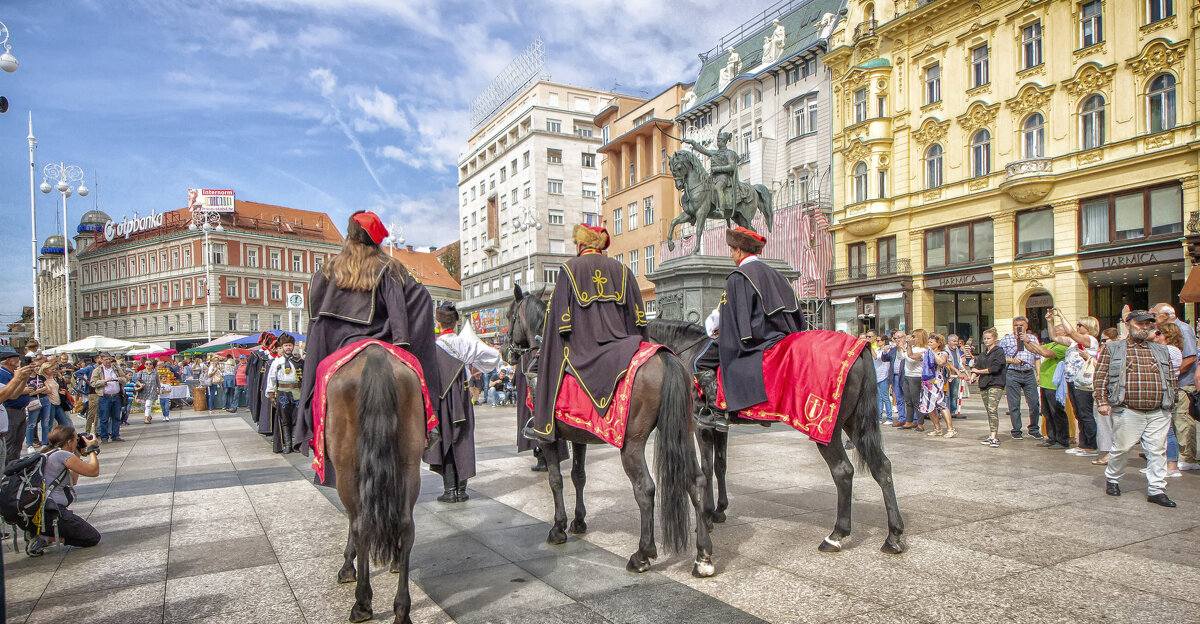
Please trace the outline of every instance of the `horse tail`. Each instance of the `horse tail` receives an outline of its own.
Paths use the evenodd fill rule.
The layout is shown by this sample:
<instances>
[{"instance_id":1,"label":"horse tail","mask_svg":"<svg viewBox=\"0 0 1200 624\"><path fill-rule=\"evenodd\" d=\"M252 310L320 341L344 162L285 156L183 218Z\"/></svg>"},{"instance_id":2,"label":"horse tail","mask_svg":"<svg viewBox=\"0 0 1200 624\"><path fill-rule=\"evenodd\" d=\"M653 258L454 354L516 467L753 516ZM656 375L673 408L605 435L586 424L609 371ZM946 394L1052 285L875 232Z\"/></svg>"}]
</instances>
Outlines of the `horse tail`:
<instances>
[{"instance_id":1,"label":"horse tail","mask_svg":"<svg viewBox=\"0 0 1200 624\"><path fill-rule=\"evenodd\" d=\"M753 186L761 203L760 209L763 214L766 226L769 231L773 228L773 201L771 192L766 186L760 184Z\"/></svg>"},{"instance_id":2,"label":"horse tail","mask_svg":"<svg viewBox=\"0 0 1200 624\"><path fill-rule=\"evenodd\" d=\"M401 467L401 447L399 436L399 411L401 404L401 386L394 377L391 363L382 348L370 345L365 351L367 356L359 381L357 415L360 429L357 444L358 465L357 470L358 504L356 533L365 541L367 552L359 552L359 557L367 557L379 564L390 566L399 554L403 513L400 494L403 490Z\"/></svg>"},{"instance_id":3,"label":"horse tail","mask_svg":"<svg viewBox=\"0 0 1200 624\"><path fill-rule=\"evenodd\" d=\"M878 403L877 386L874 382L874 365L867 351L872 347L866 346L856 361L849 374L858 376L861 388L857 395L858 399L851 417L849 432L852 433L853 442L858 452L859 469L878 465L885 458L882 446L882 441L878 418Z\"/></svg>"},{"instance_id":4,"label":"horse tail","mask_svg":"<svg viewBox=\"0 0 1200 624\"><path fill-rule=\"evenodd\" d=\"M693 393L692 378L678 357L671 353L663 351L658 356L664 367L660 398L656 458L656 479L658 483L658 496L663 528L661 545L666 551L681 552L687 547L690 530L690 493L698 472L696 453L693 443Z\"/></svg>"}]
</instances>

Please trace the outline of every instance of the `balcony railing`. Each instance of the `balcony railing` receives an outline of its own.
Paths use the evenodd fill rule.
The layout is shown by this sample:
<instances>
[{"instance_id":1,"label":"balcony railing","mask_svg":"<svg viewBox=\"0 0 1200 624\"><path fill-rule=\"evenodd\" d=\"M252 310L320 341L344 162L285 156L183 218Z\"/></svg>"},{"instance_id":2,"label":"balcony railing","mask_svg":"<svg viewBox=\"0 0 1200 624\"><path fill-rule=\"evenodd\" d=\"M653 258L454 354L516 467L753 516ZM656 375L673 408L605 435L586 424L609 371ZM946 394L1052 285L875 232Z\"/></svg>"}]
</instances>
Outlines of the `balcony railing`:
<instances>
[{"instance_id":1,"label":"balcony railing","mask_svg":"<svg viewBox=\"0 0 1200 624\"><path fill-rule=\"evenodd\" d=\"M910 259L905 258L887 262L866 264L829 270L827 282L829 285L871 280L893 276L911 275L911 264Z\"/></svg>"},{"instance_id":2,"label":"balcony railing","mask_svg":"<svg viewBox=\"0 0 1200 624\"><path fill-rule=\"evenodd\" d=\"M1006 165L1006 179L1010 180L1015 178L1033 174L1052 173L1052 159L1046 158L1033 158L1020 161L1011 162Z\"/></svg>"},{"instance_id":3,"label":"balcony railing","mask_svg":"<svg viewBox=\"0 0 1200 624\"><path fill-rule=\"evenodd\" d=\"M855 27L854 34L854 42L857 42L862 39L874 35L877 25L877 21L872 19L862 22Z\"/></svg>"}]
</instances>

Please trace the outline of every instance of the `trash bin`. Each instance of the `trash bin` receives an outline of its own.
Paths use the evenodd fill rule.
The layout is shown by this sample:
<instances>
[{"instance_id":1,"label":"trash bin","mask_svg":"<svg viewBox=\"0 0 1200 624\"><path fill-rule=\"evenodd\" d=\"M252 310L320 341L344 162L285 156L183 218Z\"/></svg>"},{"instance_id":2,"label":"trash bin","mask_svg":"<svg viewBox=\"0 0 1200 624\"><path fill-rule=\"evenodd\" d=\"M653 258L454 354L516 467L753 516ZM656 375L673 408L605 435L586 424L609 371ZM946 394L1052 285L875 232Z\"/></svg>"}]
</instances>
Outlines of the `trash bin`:
<instances>
[{"instance_id":1,"label":"trash bin","mask_svg":"<svg viewBox=\"0 0 1200 624\"><path fill-rule=\"evenodd\" d=\"M208 411L206 388L202 386L196 386L192 388L193 406L194 411L199 412Z\"/></svg>"}]
</instances>

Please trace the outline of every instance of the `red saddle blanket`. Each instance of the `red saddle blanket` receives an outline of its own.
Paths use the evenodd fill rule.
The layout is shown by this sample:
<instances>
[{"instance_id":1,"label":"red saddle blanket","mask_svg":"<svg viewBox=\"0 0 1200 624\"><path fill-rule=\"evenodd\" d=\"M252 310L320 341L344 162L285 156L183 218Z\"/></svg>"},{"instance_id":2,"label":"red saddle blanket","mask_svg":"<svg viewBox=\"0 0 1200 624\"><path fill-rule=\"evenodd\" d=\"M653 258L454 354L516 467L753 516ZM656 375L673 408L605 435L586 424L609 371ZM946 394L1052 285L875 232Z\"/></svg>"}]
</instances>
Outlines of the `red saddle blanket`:
<instances>
[{"instance_id":1,"label":"red saddle blanket","mask_svg":"<svg viewBox=\"0 0 1200 624\"><path fill-rule=\"evenodd\" d=\"M768 400L738 412L739 417L753 420L780 421L788 424L820 444L828 444L831 439L846 380L853 364L867 343L848 334L823 330L812 330L791 334L766 351L763 360L764 384ZM721 378L719 373L716 406L722 409L726 406Z\"/></svg>"},{"instance_id":2,"label":"red saddle blanket","mask_svg":"<svg viewBox=\"0 0 1200 624\"><path fill-rule=\"evenodd\" d=\"M632 358L626 373L617 383L609 409L603 417L596 411L589 396L570 374L563 374L555 404L555 417L564 423L589 432L618 448L623 447L624 437L631 400L632 388L638 369L661 349L666 349L664 345L642 342Z\"/></svg>"},{"instance_id":3,"label":"red saddle blanket","mask_svg":"<svg viewBox=\"0 0 1200 624\"><path fill-rule=\"evenodd\" d=\"M318 365L312 404L313 438L310 444L314 457L312 465L321 483L325 482L325 457L324 420L326 405L326 388L334 373L361 351L371 345L379 345L416 373L420 381L426 414L426 429L427 433L437 427L438 421L430 399L421 365L414 355L401 347L374 339L365 339L346 346L325 357Z\"/></svg>"}]
</instances>

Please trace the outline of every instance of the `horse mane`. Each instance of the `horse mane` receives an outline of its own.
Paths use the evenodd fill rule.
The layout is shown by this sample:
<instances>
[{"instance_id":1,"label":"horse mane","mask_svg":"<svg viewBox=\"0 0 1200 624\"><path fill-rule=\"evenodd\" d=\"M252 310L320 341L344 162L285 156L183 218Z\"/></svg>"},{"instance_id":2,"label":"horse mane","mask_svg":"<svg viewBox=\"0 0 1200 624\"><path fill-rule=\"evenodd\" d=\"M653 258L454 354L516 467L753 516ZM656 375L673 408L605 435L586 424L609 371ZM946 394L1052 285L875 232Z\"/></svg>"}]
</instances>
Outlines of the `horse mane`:
<instances>
[{"instance_id":1,"label":"horse mane","mask_svg":"<svg viewBox=\"0 0 1200 624\"><path fill-rule=\"evenodd\" d=\"M678 346L682 342L697 339L707 334L700 324L682 320L665 319L657 318L649 323L649 330L653 338L663 344L674 345Z\"/></svg>"},{"instance_id":2,"label":"horse mane","mask_svg":"<svg viewBox=\"0 0 1200 624\"><path fill-rule=\"evenodd\" d=\"M706 173L702 162L696 154L690 151L680 150L675 152L674 156L685 160L687 165L696 170L702 173Z\"/></svg>"}]
</instances>

